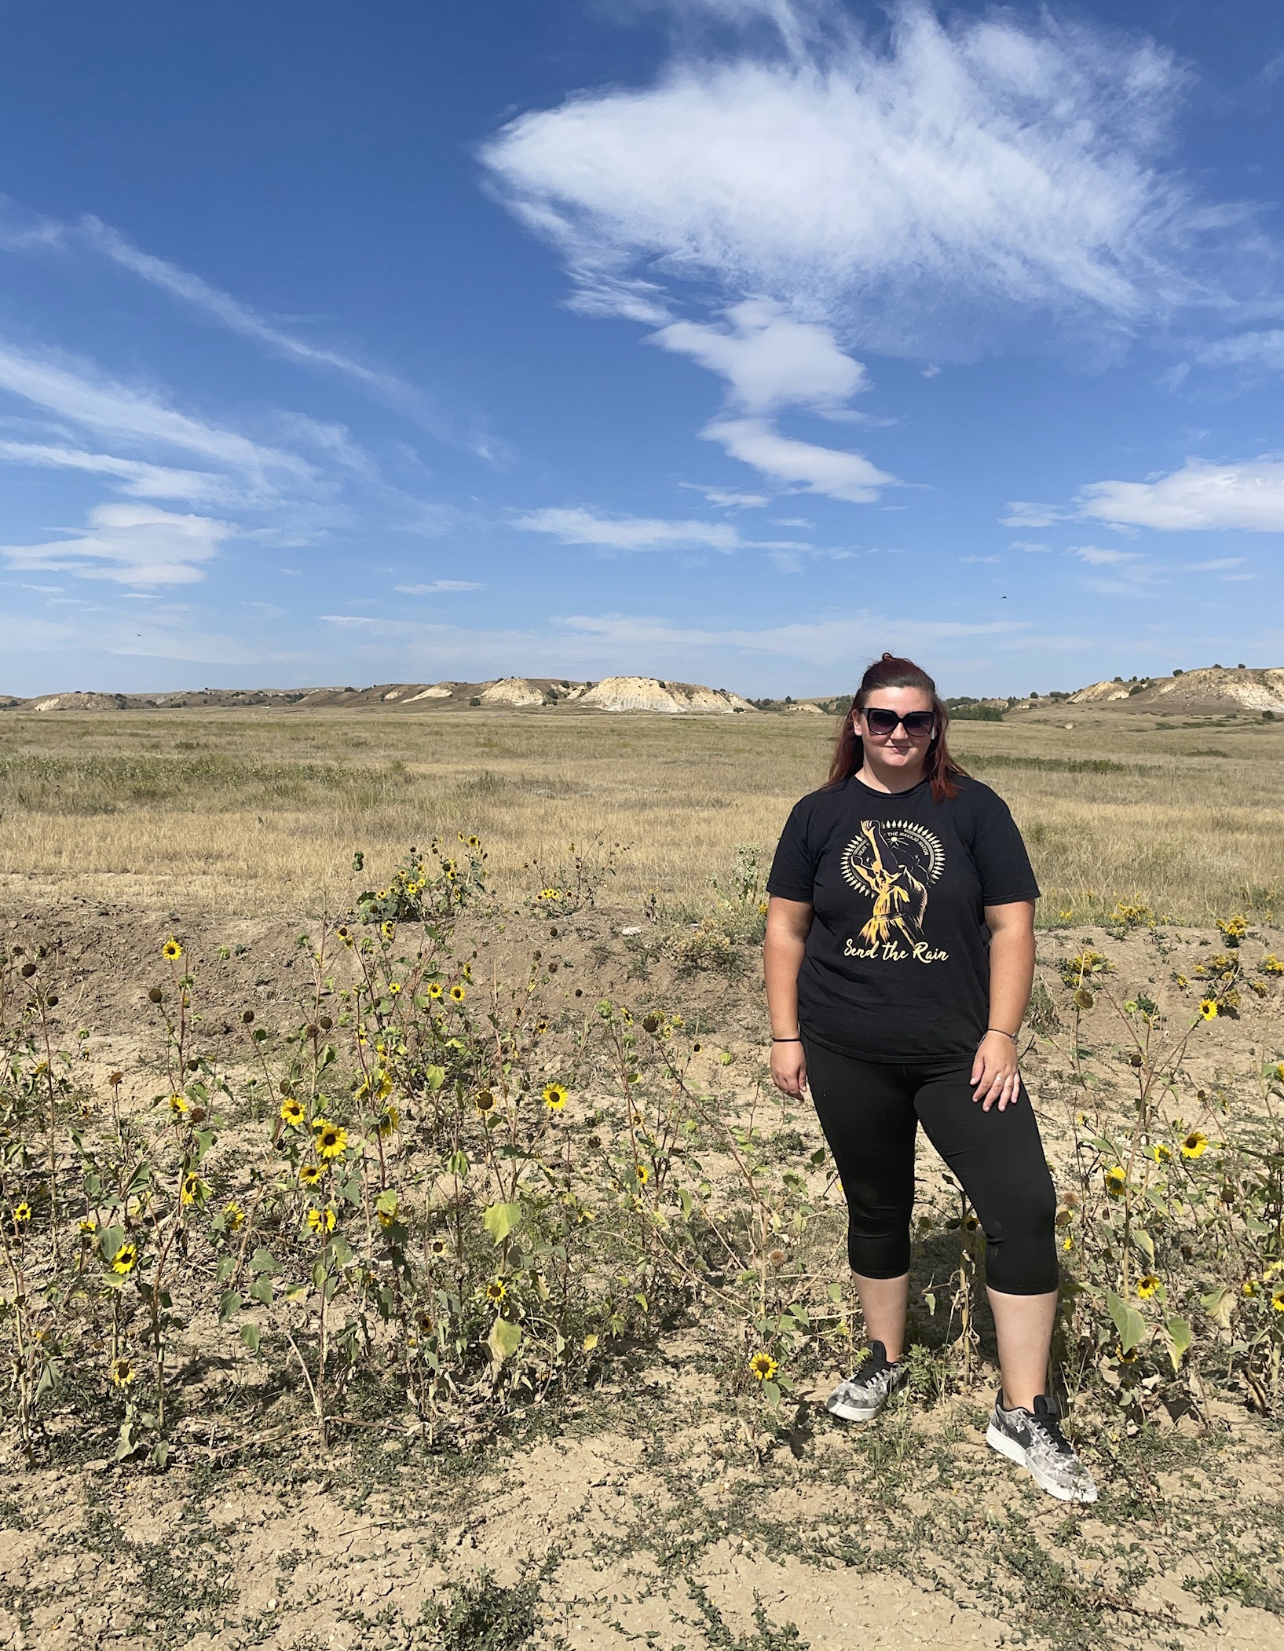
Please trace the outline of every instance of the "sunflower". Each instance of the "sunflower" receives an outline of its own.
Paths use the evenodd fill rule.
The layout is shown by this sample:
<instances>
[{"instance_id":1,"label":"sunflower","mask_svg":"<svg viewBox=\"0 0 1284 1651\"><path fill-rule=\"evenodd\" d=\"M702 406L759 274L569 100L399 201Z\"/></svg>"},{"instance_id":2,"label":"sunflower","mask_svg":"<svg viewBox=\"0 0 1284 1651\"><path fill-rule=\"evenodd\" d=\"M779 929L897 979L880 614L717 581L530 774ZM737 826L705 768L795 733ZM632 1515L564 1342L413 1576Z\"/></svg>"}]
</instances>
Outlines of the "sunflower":
<instances>
[{"instance_id":1,"label":"sunflower","mask_svg":"<svg viewBox=\"0 0 1284 1651\"><path fill-rule=\"evenodd\" d=\"M384 921L380 926L380 931L383 938L388 941L392 941L395 936L395 923L388 921Z\"/></svg>"},{"instance_id":2,"label":"sunflower","mask_svg":"<svg viewBox=\"0 0 1284 1651\"><path fill-rule=\"evenodd\" d=\"M231 1202L224 1207L223 1215L224 1223L229 1230L236 1231L245 1223L245 1211L235 1202Z\"/></svg>"},{"instance_id":3,"label":"sunflower","mask_svg":"<svg viewBox=\"0 0 1284 1651\"><path fill-rule=\"evenodd\" d=\"M112 1270L120 1276L125 1276L132 1272L138 1263L138 1253L137 1246L132 1243L125 1243L118 1248L111 1262Z\"/></svg>"},{"instance_id":4,"label":"sunflower","mask_svg":"<svg viewBox=\"0 0 1284 1651\"><path fill-rule=\"evenodd\" d=\"M508 1293L506 1285L502 1279L494 1278L485 1286L485 1298L493 1304L498 1304L505 1300Z\"/></svg>"},{"instance_id":5,"label":"sunflower","mask_svg":"<svg viewBox=\"0 0 1284 1651\"><path fill-rule=\"evenodd\" d=\"M1130 1365L1136 1362L1139 1355L1139 1349L1134 1347L1125 1351L1121 1345L1116 1350L1116 1356L1121 1364Z\"/></svg>"},{"instance_id":6,"label":"sunflower","mask_svg":"<svg viewBox=\"0 0 1284 1651\"><path fill-rule=\"evenodd\" d=\"M1218 1016L1218 1006L1215 1000L1206 998L1201 1000L1199 1004L1199 1013L1204 1020L1210 1021Z\"/></svg>"},{"instance_id":7,"label":"sunflower","mask_svg":"<svg viewBox=\"0 0 1284 1651\"><path fill-rule=\"evenodd\" d=\"M181 958L183 954L183 947L172 934L162 947L162 954L167 961L174 962Z\"/></svg>"},{"instance_id":8,"label":"sunflower","mask_svg":"<svg viewBox=\"0 0 1284 1651\"><path fill-rule=\"evenodd\" d=\"M388 992L390 996L395 996L400 994L403 988L401 982L393 981L388 984Z\"/></svg>"},{"instance_id":9,"label":"sunflower","mask_svg":"<svg viewBox=\"0 0 1284 1651\"><path fill-rule=\"evenodd\" d=\"M395 1105L389 1105L380 1116L377 1127L380 1137L387 1138L399 1128L399 1112Z\"/></svg>"},{"instance_id":10,"label":"sunflower","mask_svg":"<svg viewBox=\"0 0 1284 1651\"><path fill-rule=\"evenodd\" d=\"M437 1258L444 1257L449 1251L448 1241L442 1235L437 1235L429 1242L430 1253Z\"/></svg>"},{"instance_id":11,"label":"sunflower","mask_svg":"<svg viewBox=\"0 0 1284 1651\"><path fill-rule=\"evenodd\" d=\"M542 1019L535 1023L534 1030L537 1036L542 1036L547 1030L547 1021Z\"/></svg>"},{"instance_id":12,"label":"sunflower","mask_svg":"<svg viewBox=\"0 0 1284 1651\"><path fill-rule=\"evenodd\" d=\"M390 1206L377 1209L378 1219L382 1228L386 1231L395 1223L398 1217L398 1211L396 1198L394 1193Z\"/></svg>"},{"instance_id":13,"label":"sunflower","mask_svg":"<svg viewBox=\"0 0 1284 1651\"><path fill-rule=\"evenodd\" d=\"M443 989L439 982L434 982L430 983L427 989L427 994L430 999L437 1001L441 999L443 995Z\"/></svg>"},{"instance_id":14,"label":"sunflower","mask_svg":"<svg viewBox=\"0 0 1284 1651\"><path fill-rule=\"evenodd\" d=\"M638 1185L646 1185L650 1177L650 1171L647 1165L643 1164L638 1164L635 1168L635 1172L636 1180Z\"/></svg>"},{"instance_id":15,"label":"sunflower","mask_svg":"<svg viewBox=\"0 0 1284 1651\"><path fill-rule=\"evenodd\" d=\"M112 1360L109 1368L112 1382L118 1386L123 1387L132 1383L136 1377L136 1372L130 1360L122 1356Z\"/></svg>"},{"instance_id":16,"label":"sunflower","mask_svg":"<svg viewBox=\"0 0 1284 1651\"><path fill-rule=\"evenodd\" d=\"M450 999L457 1005L461 1004L465 1001L466 995L466 988L461 984L458 983L450 988L449 995Z\"/></svg>"},{"instance_id":17,"label":"sunflower","mask_svg":"<svg viewBox=\"0 0 1284 1651\"><path fill-rule=\"evenodd\" d=\"M1260 1292L1260 1284L1258 1280L1253 1278L1248 1278L1242 1282L1240 1289L1241 1296L1247 1299L1255 1298Z\"/></svg>"},{"instance_id":18,"label":"sunflower","mask_svg":"<svg viewBox=\"0 0 1284 1651\"><path fill-rule=\"evenodd\" d=\"M189 1109L188 1103L184 1097L178 1094L171 1094L168 1099L168 1105L171 1115L177 1118L186 1114Z\"/></svg>"},{"instance_id":19,"label":"sunflower","mask_svg":"<svg viewBox=\"0 0 1284 1651\"><path fill-rule=\"evenodd\" d=\"M553 1081L544 1087L542 1095L546 1105L550 1111L557 1112L565 1107L568 1097L568 1092L562 1084Z\"/></svg>"},{"instance_id":20,"label":"sunflower","mask_svg":"<svg viewBox=\"0 0 1284 1651\"><path fill-rule=\"evenodd\" d=\"M31 1217L31 1206L24 1200L16 1205L11 1212L14 1223L19 1224L29 1222Z\"/></svg>"},{"instance_id":21,"label":"sunflower","mask_svg":"<svg viewBox=\"0 0 1284 1651\"><path fill-rule=\"evenodd\" d=\"M546 888L541 890L538 897L540 900L547 901L557 900L561 898L561 893L560 889L554 888Z\"/></svg>"},{"instance_id":22,"label":"sunflower","mask_svg":"<svg viewBox=\"0 0 1284 1651\"><path fill-rule=\"evenodd\" d=\"M466 841L466 846L471 849L476 849L481 847L481 839L475 834L470 834Z\"/></svg>"},{"instance_id":23,"label":"sunflower","mask_svg":"<svg viewBox=\"0 0 1284 1651\"><path fill-rule=\"evenodd\" d=\"M306 1164L299 1170L299 1179L302 1185L309 1187L317 1185L321 1179L322 1171L320 1167L314 1164Z\"/></svg>"},{"instance_id":24,"label":"sunflower","mask_svg":"<svg viewBox=\"0 0 1284 1651\"><path fill-rule=\"evenodd\" d=\"M347 1139L346 1132L343 1128L332 1123L322 1121L317 1128L316 1143L318 1154L327 1162L342 1155L347 1150Z\"/></svg>"},{"instance_id":25,"label":"sunflower","mask_svg":"<svg viewBox=\"0 0 1284 1651\"><path fill-rule=\"evenodd\" d=\"M97 1234L98 1228L97 1222L89 1218L81 1220L78 1225L79 1237L86 1239L92 1238Z\"/></svg>"},{"instance_id":26,"label":"sunflower","mask_svg":"<svg viewBox=\"0 0 1284 1651\"><path fill-rule=\"evenodd\" d=\"M1284 1287L1274 1291L1271 1298L1271 1305L1273 1310L1279 1312L1284 1313Z\"/></svg>"},{"instance_id":27,"label":"sunflower","mask_svg":"<svg viewBox=\"0 0 1284 1651\"><path fill-rule=\"evenodd\" d=\"M181 1186L180 1195L180 1203L185 1206L203 1201L207 1189L194 1171L184 1175Z\"/></svg>"},{"instance_id":28,"label":"sunflower","mask_svg":"<svg viewBox=\"0 0 1284 1651\"><path fill-rule=\"evenodd\" d=\"M1137 1294L1142 1299L1152 1299L1161 1287L1161 1280L1153 1274L1147 1274L1137 1281Z\"/></svg>"},{"instance_id":29,"label":"sunflower","mask_svg":"<svg viewBox=\"0 0 1284 1651\"><path fill-rule=\"evenodd\" d=\"M1165 1163L1172 1160L1172 1150L1166 1143L1155 1143L1150 1150L1155 1163Z\"/></svg>"},{"instance_id":30,"label":"sunflower","mask_svg":"<svg viewBox=\"0 0 1284 1651\"><path fill-rule=\"evenodd\" d=\"M768 1352L760 1351L753 1355L749 1362L749 1369L754 1378L760 1382L764 1382L775 1377L779 1367L777 1362Z\"/></svg>"},{"instance_id":31,"label":"sunflower","mask_svg":"<svg viewBox=\"0 0 1284 1651\"><path fill-rule=\"evenodd\" d=\"M296 1128L303 1124L305 1117L304 1109L298 1100L293 1097L287 1097L282 1103L280 1109L280 1118L289 1125Z\"/></svg>"},{"instance_id":32,"label":"sunflower","mask_svg":"<svg viewBox=\"0 0 1284 1651\"><path fill-rule=\"evenodd\" d=\"M1206 1151L1209 1144L1207 1136L1199 1130L1192 1130L1182 1141L1180 1150L1183 1158L1190 1159L1197 1159Z\"/></svg>"},{"instance_id":33,"label":"sunflower","mask_svg":"<svg viewBox=\"0 0 1284 1651\"><path fill-rule=\"evenodd\" d=\"M1116 1165L1107 1170L1105 1178L1106 1190L1111 1196L1121 1196L1127 1184L1127 1175L1123 1167Z\"/></svg>"},{"instance_id":34,"label":"sunflower","mask_svg":"<svg viewBox=\"0 0 1284 1651\"><path fill-rule=\"evenodd\" d=\"M335 1210L328 1205L323 1211L315 1208L308 1210L305 1219L308 1229L315 1233L323 1232L332 1233L335 1229L337 1219Z\"/></svg>"},{"instance_id":35,"label":"sunflower","mask_svg":"<svg viewBox=\"0 0 1284 1651\"><path fill-rule=\"evenodd\" d=\"M496 1105L495 1096L488 1090L484 1090L476 1094L474 1102L477 1111L484 1117L492 1113Z\"/></svg>"}]
</instances>

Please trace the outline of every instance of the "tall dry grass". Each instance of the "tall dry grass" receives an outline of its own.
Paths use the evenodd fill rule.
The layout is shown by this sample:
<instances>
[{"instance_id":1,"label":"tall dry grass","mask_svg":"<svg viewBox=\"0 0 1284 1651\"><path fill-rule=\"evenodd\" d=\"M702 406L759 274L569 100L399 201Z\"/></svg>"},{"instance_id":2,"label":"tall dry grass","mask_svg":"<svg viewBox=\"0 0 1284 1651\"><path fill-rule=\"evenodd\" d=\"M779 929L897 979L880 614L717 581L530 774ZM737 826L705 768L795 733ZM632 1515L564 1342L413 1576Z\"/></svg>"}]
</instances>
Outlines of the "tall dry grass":
<instances>
[{"instance_id":1,"label":"tall dry grass","mask_svg":"<svg viewBox=\"0 0 1284 1651\"><path fill-rule=\"evenodd\" d=\"M411 845L473 829L487 840L492 875L502 887L530 883L522 869L534 859L554 872L571 844L624 844L616 887L623 899L698 900L744 842L771 851L790 805L823 779L832 729L827 718L793 715L680 718L478 711L466 714L184 713L13 714L0 718L0 879L15 899L53 893L181 908L295 911L349 898L353 850L361 848L372 868L391 864ZM1007 798L1026 834L1045 893L1044 921L1068 910L1084 922L1126 899L1179 921L1204 922L1233 908L1272 910L1284 883L1284 835L1279 831L1284 725L1159 727L1152 718L1079 710L1069 730L1043 711L997 724L957 724L954 745L968 767Z\"/></svg>"}]
</instances>

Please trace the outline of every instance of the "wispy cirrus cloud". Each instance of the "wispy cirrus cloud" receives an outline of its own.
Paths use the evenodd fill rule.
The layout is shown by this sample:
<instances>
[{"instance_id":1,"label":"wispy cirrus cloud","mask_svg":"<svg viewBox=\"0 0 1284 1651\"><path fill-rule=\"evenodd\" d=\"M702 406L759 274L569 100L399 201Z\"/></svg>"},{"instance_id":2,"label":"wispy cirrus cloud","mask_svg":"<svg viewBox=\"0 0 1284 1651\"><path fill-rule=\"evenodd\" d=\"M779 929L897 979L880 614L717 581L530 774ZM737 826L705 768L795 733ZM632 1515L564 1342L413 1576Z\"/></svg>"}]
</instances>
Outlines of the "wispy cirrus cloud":
<instances>
[{"instance_id":1,"label":"wispy cirrus cloud","mask_svg":"<svg viewBox=\"0 0 1284 1651\"><path fill-rule=\"evenodd\" d=\"M844 9L825 0L691 0L675 10L713 15L727 27L711 41L684 30L672 60L651 86L586 93L511 121L481 152L497 190L528 228L557 247L570 273L577 308L650 324L652 343L695 360L728 383L728 411L703 432L778 484L868 503L891 478L859 454L843 454L831 465L773 445L774 419L789 406L838 414L868 380L851 347L937 360L966 358L1019 332L1023 319L1052 316L1061 331L1112 349L1132 331L1208 294L1182 261L1209 226L1234 220L1234 209L1199 216L1180 177L1157 163L1168 118L1187 77L1173 57L1150 42L1092 25L996 13L943 20L924 4L900 3L884 40L862 32ZM682 314L694 297L717 306L713 320Z\"/></svg>"},{"instance_id":2,"label":"wispy cirrus cloud","mask_svg":"<svg viewBox=\"0 0 1284 1651\"><path fill-rule=\"evenodd\" d=\"M711 550L727 553L742 547L745 543L735 528L726 523L707 523L694 520L673 520L631 517L608 517L584 507L556 507L530 511L515 518L512 525L520 530L551 535L564 544L581 545L624 552L693 549Z\"/></svg>"}]
</instances>

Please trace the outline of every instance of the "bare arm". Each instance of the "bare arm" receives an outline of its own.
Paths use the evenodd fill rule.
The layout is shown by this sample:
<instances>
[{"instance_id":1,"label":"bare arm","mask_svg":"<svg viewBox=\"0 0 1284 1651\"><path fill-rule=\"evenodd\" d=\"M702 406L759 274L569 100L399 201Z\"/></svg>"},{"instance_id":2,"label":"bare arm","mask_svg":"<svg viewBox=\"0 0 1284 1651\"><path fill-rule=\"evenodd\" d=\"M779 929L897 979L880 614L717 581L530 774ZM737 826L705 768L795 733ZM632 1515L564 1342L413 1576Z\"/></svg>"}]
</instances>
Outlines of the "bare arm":
<instances>
[{"instance_id":1,"label":"bare arm","mask_svg":"<svg viewBox=\"0 0 1284 1651\"><path fill-rule=\"evenodd\" d=\"M1016 1039L1028 1002L1033 981L1035 954L1033 901L1024 901L985 907L985 920L991 934L990 955L990 992L988 1029L978 1048L971 1074L975 1100L981 1101L987 1112L996 1101L1001 1111L1019 1097L1019 1080Z\"/></svg>"},{"instance_id":2,"label":"bare arm","mask_svg":"<svg viewBox=\"0 0 1284 1651\"><path fill-rule=\"evenodd\" d=\"M805 944L813 919L812 904L770 896L764 950L764 970L772 1038L795 1039L799 1036L797 989L797 976L803 960ZM771 1075L776 1086L786 1094L801 1096L806 1084L805 1060L800 1042L772 1042Z\"/></svg>"}]
</instances>

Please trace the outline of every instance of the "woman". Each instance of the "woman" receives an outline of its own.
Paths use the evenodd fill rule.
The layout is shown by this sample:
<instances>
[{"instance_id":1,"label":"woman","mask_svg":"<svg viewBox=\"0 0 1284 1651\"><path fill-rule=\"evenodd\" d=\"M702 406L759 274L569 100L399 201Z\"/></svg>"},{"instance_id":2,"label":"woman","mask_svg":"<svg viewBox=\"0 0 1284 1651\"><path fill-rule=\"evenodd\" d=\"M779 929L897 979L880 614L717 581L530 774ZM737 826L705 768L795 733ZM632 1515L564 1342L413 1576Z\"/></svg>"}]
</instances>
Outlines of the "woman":
<instances>
[{"instance_id":1,"label":"woman","mask_svg":"<svg viewBox=\"0 0 1284 1651\"><path fill-rule=\"evenodd\" d=\"M987 1431L988 1444L1028 1469L1040 1487L1065 1501L1094 1502L1093 1479L1063 1435L1045 1387L1060 1275L1054 1240L1055 1196L1033 1113L1018 1071L1018 1035L1033 980L1036 884L1022 840L1005 803L951 760L946 743L948 713L922 668L886 653L867 670L839 735L828 784L794 806L769 876L765 972L772 1031L771 1074L779 1090L796 1097L809 1088L844 1189L849 1215L848 1249L869 1341L862 1364L830 1396L827 1409L844 1420L868 1421L903 1383L915 1139L919 1121L974 1206L986 1235L988 1292L997 1332L1002 1384Z\"/></svg>"}]
</instances>

